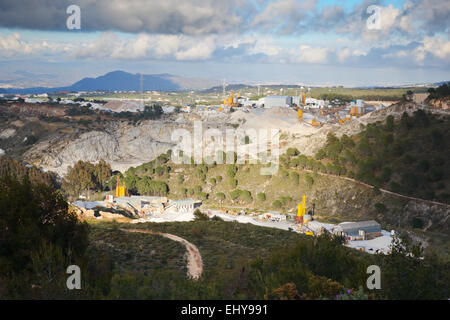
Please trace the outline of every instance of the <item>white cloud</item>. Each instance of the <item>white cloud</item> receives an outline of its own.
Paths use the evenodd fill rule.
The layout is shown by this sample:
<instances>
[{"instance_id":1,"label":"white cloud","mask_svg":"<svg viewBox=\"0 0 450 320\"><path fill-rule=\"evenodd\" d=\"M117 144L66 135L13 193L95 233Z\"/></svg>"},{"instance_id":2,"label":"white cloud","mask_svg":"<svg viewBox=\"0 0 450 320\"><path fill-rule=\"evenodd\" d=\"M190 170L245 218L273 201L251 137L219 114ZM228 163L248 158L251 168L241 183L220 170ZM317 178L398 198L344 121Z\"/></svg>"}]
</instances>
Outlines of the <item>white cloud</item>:
<instances>
[{"instance_id":1,"label":"white cloud","mask_svg":"<svg viewBox=\"0 0 450 320\"><path fill-rule=\"evenodd\" d=\"M429 37L425 37L423 40L421 45L416 48L413 52L413 54L417 62L423 64L427 54L429 54L443 60L447 60L450 59L450 41L444 39L440 37L435 38Z\"/></svg>"},{"instance_id":2,"label":"white cloud","mask_svg":"<svg viewBox=\"0 0 450 320\"><path fill-rule=\"evenodd\" d=\"M291 60L292 62L301 63L326 63L329 50L328 48L317 47L313 47L306 45L301 45L298 51L294 52Z\"/></svg>"},{"instance_id":3,"label":"white cloud","mask_svg":"<svg viewBox=\"0 0 450 320\"><path fill-rule=\"evenodd\" d=\"M31 42L22 40L20 34L16 32L2 37L0 34L0 56L7 58L30 56L49 53L50 54L56 54L68 51L70 48L60 43L50 42L45 41L39 42Z\"/></svg>"},{"instance_id":4,"label":"white cloud","mask_svg":"<svg viewBox=\"0 0 450 320\"><path fill-rule=\"evenodd\" d=\"M351 50L350 48L346 47L345 48L339 49L338 49L336 54L339 62L343 62L347 60L349 58L353 56L362 56L368 54L364 51L360 50Z\"/></svg>"}]
</instances>

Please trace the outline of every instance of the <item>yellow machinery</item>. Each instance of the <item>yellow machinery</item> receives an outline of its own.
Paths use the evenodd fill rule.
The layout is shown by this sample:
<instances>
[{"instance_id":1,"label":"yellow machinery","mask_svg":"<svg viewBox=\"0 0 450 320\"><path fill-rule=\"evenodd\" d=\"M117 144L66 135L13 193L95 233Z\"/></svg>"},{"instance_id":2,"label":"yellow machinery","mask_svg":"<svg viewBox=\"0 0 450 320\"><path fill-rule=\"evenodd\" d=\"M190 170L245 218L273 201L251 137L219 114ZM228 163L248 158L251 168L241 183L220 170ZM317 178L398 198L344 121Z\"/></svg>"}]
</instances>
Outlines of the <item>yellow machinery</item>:
<instances>
[{"instance_id":1,"label":"yellow machinery","mask_svg":"<svg viewBox=\"0 0 450 320\"><path fill-rule=\"evenodd\" d=\"M301 120L303 119L303 110L300 109L297 111L298 115L298 119Z\"/></svg>"},{"instance_id":2,"label":"yellow machinery","mask_svg":"<svg viewBox=\"0 0 450 320\"><path fill-rule=\"evenodd\" d=\"M356 107L351 107L350 110L350 115L353 116L359 116L358 108Z\"/></svg>"},{"instance_id":3,"label":"yellow machinery","mask_svg":"<svg viewBox=\"0 0 450 320\"><path fill-rule=\"evenodd\" d=\"M319 127L320 126L320 122L319 122L314 119L312 120L311 121L311 125L314 127Z\"/></svg>"},{"instance_id":4,"label":"yellow machinery","mask_svg":"<svg viewBox=\"0 0 450 320\"><path fill-rule=\"evenodd\" d=\"M305 215L306 209L306 195L303 195L302 200L302 202L298 204L297 222L299 224L301 223L303 226L303 220Z\"/></svg>"},{"instance_id":5,"label":"yellow machinery","mask_svg":"<svg viewBox=\"0 0 450 320\"><path fill-rule=\"evenodd\" d=\"M116 197L121 197L125 196L126 192L126 186L120 184L120 178L121 177L117 176L116 193Z\"/></svg>"},{"instance_id":6,"label":"yellow machinery","mask_svg":"<svg viewBox=\"0 0 450 320\"><path fill-rule=\"evenodd\" d=\"M233 92L231 92L231 93L228 97L224 99L224 105L232 107L238 107L239 105L237 101L240 97L240 93L239 93L235 96Z\"/></svg>"},{"instance_id":7,"label":"yellow machinery","mask_svg":"<svg viewBox=\"0 0 450 320\"><path fill-rule=\"evenodd\" d=\"M306 95L303 91L302 94L302 104L305 105Z\"/></svg>"}]
</instances>

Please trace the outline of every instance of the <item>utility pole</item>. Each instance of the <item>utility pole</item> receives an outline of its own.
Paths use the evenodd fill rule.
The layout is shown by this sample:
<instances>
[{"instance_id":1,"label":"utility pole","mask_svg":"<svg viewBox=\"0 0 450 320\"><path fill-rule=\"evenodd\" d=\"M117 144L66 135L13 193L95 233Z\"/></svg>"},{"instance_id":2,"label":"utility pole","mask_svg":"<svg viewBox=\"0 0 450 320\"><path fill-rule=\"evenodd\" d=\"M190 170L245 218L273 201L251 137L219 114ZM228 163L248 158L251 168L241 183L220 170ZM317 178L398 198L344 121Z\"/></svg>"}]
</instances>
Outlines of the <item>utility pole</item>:
<instances>
[{"instance_id":1,"label":"utility pole","mask_svg":"<svg viewBox=\"0 0 450 320\"><path fill-rule=\"evenodd\" d=\"M223 80L223 100L227 99L226 98L226 83L224 78Z\"/></svg>"},{"instance_id":2,"label":"utility pole","mask_svg":"<svg viewBox=\"0 0 450 320\"><path fill-rule=\"evenodd\" d=\"M144 104L145 106L144 101L143 84L143 75L144 74L140 73L140 87L141 99L141 103L142 111L144 111L145 107L144 108Z\"/></svg>"}]
</instances>

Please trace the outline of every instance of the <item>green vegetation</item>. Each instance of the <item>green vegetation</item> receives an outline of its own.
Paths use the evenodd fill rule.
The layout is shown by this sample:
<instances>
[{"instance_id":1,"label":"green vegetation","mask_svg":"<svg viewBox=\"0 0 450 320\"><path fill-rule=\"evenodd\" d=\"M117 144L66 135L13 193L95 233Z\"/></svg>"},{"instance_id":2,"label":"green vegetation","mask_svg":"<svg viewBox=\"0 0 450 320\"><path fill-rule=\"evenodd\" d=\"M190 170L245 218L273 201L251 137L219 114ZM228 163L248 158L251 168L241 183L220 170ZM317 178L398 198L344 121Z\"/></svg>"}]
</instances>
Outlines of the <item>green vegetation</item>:
<instances>
[{"instance_id":1,"label":"green vegetation","mask_svg":"<svg viewBox=\"0 0 450 320\"><path fill-rule=\"evenodd\" d=\"M432 88L428 89L428 93L430 94L428 98L431 99L436 99L445 97L450 96L450 82L443 84L437 88Z\"/></svg>"},{"instance_id":2,"label":"green vegetation","mask_svg":"<svg viewBox=\"0 0 450 320\"><path fill-rule=\"evenodd\" d=\"M112 174L110 165L102 159L95 165L91 163L79 160L73 167L69 166L68 171L62 182L62 188L68 195L77 196L84 192L95 191L103 191L107 187Z\"/></svg>"},{"instance_id":3,"label":"green vegetation","mask_svg":"<svg viewBox=\"0 0 450 320\"><path fill-rule=\"evenodd\" d=\"M411 117L405 112L399 121L395 122L392 116L388 116L385 123L368 124L366 128L356 136L350 137L343 135L340 139L331 134L328 135L326 145L316 153L315 158L320 162L311 162L310 167L323 172L349 176L358 180L399 193L442 202L450 204L450 162L450 149L447 144L450 139L450 121L448 117L429 114L422 110L416 110ZM298 162L308 166L307 162L312 160L306 159Z\"/></svg>"},{"instance_id":4,"label":"green vegetation","mask_svg":"<svg viewBox=\"0 0 450 320\"><path fill-rule=\"evenodd\" d=\"M141 235L132 238L128 233L117 231L109 224L93 224L92 249L100 242L103 249L110 243L124 243L109 250L110 259L118 262L112 274L110 298L163 299L432 299L446 299L449 293L448 263L443 263L436 254L419 258L422 248L412 245L405 239L403 247L397 242L390 255L370 255L342 246L342 239L323 236L314 239L290 232L244 224L202 218L193 222L146 224L141 228L155 231L176 234L195 244L200 250L204 264L204 271L197 283L187 279L184 268L181 264L179 247L173 244L168 250L165 271L160 261L165 257L157 255L150 260L137 250L145 244L146 252L161 251L167 244L152 235ZM382 268L382 290L369 291L366 287L367 267L374 264ZM124 246L128 243L136 243L136 246ZM125 229L134 226L124 224Z\"/></svg>"},{"instance_id":5,"label":"green vegetation","mask_svg":"<svg viewBox=\"0 0 450 320\"><path fill-rule=\"evenodd\" d=\"M19 169L17 164L10 167L24 176L22 181L5 173L0 179L0 225L3 231L0 241L0 298L23 298L46 299L54 298L113 299L448 299L450 285L449 262L430 252L425 254L421 247L413 244L406 238L396 242L391 253L387 255L372 255L342 246L343 239L325 235L314 238L287 231L223 221L218 218L210 218L197 209L194 222L140 224L139 228L178 235L196 245L200 251L204 265L204 272L198 281L187 279L186 272L185 248L178 243L154 234L142 234L123 232L119 228L136 228L136 224L100 223L95 221L90 224L80 223L74 215L68 212L67 203L63 195L48 184L30 183L30 175L37 181L44 178L32 170ZM65 268L72 264L80 265L83 274L81 291L70 291L65 287L67 276ZM383 289L373 292L366 290L367 267L374 264L381 266ZM247 190L232 190L241 202L252 195ZM277 198L281 206L289 204L293 199L288 195ZM199 184L192 191L202 192ZM416 225L421 223L416 220L412 221Z\"/></svg>"},{"instance_id":6,"label":"green vegetation","mask_svg":"<svg viewBox=\"0 0 450 320\"><path fill-rule=\"evenodd\" d=\"M88 245L88 226L84 223L80 223L75 215L68 213L67 203L62 195L48 184L32 182L27 175L20 180L10 175L0 175L0 224L1 230L0 245L0 299L23 298L50 299L75 297L81 294L91 294L93 288L88 284L84 293L69 292L65 286L67 276L65 268L72 264L86 267L86 257L85 252ZM87 271L86 280L90 277Z\"/></svg>"}]
</instances>

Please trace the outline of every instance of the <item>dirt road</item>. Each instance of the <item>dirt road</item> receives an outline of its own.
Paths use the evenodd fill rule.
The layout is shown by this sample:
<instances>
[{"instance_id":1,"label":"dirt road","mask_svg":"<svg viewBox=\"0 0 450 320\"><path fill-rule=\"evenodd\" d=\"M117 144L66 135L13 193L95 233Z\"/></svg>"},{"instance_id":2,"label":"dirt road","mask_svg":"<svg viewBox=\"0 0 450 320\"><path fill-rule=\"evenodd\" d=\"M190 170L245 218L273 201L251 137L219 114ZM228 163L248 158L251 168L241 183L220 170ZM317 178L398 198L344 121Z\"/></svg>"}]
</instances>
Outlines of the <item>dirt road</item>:
<instances>
[{"instance_id":1,"label":"dirt road","mask_svg":"<svg viewBox=\"0 0 450 320\"><path fill-rule=\"evenodd\" d=\"M126 232L141 233L159 235L163 236L167 238L184 244L187 250L188 256L187 273L190 278L197 280L201 275L203 271L203 264L202 259L200 253L198 249L195 245L180 237L172 234L157 232L149 230L137 229L128 229L122 228L119 230Z\"/></svg>"}]
</instances>

